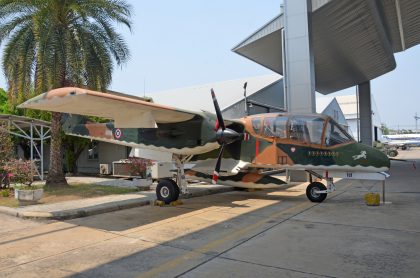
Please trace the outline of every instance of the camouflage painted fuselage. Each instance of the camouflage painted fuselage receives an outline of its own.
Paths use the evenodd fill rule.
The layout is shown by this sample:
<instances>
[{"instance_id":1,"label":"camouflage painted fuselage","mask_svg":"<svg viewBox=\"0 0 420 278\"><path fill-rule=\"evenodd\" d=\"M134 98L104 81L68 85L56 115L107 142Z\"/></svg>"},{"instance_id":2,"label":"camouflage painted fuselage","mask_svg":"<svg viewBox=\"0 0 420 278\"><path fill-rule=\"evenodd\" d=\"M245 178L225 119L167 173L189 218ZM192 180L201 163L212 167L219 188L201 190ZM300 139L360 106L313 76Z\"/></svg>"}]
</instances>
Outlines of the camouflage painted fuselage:
<instances>
[{"instance_id":1,"label":"camouflage painted fuselage","mask_svg":"<svg viewBox=\"0 0 420 278\"><path fill-rule=\"evenodd\" d=\"M329 122L334 123L331 118L320 115L315 116L326 121L319 139L314 143L309 140L293 140L290 130L285 133L284 138L266 135L263 130L264 124L267 117L292 117L292 115L282 114L265 114L261 115L251 116L235 121L230 121L227 127L239 132L245 132L244 139L227 145L222 164L222 175L229 175L236 174L245 168L295 169L304 170L333 170L375 172L385 171L389 169L389 159L382 152L363 144L351 140L328 147L325 143L328 131L327 126ZM65 133L127 146L152 149L184 155L194 155L191 161L196 162L199 170L207 174L213 171L214 163L219 151L219 145L216 140L215 133L216 118L212 113L203 113L186 122L159 124L157 128L115 128L113 123L100 124L83 122L79 116L69 118L64 125ZM253 125L259 119L261 128L257 129Z\"/></svg>"}]
</instances>

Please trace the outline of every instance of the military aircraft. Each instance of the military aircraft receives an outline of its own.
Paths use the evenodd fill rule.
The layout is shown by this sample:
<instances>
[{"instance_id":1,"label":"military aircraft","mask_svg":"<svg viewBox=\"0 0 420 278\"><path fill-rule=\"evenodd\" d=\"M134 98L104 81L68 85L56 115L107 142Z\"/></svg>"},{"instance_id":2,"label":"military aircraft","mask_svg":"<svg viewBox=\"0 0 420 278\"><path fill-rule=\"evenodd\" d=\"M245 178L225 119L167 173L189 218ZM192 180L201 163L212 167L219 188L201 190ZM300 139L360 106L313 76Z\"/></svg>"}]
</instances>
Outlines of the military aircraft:
<instances>
[{"instance_id":1,"label":"military aircraft","mask_svg":"<svg viewBox=\"0 0 420 278\"><path fill-rule=\"evenodd\" d=\"M160 180L156 189L157 198L167 203L177 200L180 192L186 193L188 189L185 175L215 183L247 188L274 188L286 183L281 180L269 175L270 171L283 169L308 171L311 181L305 193L311 202L323 202L328 194L334 191L333 177L352 179L384 180L390 165L388 157L381 152L366 145L358 143L330 117L318 114L301 115L282 113L259 114L237 119L224 120L213 89L211 92L216 114L208 112L193 112L144 101L138 99L72 87L66 87L50 91L29 100L18 107L22 108L37 109L72 114L63 125L64 131L68 134L138 148L143 148L171 153L177 169L176 181L168 178ZM95 123L76 115L95 116L114 120L107 123ZM189 170L184 169L185 163L194 165ZM326 180L327 186L319 181ZM316 177L317 181L312 181L312 176Z\"/></svg>"}]
</instances>

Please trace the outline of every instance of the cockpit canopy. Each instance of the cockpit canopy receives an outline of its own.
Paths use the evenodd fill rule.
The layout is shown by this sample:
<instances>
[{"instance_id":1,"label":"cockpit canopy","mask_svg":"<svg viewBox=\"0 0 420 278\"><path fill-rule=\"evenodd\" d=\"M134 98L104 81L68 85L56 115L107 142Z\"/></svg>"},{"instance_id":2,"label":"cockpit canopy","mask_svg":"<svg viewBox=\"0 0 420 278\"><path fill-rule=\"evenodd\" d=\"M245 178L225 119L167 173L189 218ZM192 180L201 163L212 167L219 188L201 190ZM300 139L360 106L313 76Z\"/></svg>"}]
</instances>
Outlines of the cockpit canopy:
<instances>
[{"instance_id":1,"label":"cockpit canopy","mask_svg":"<svg viewBox=\"0 0 420 278\"><path fill-rule=\"evenodd\" d=\"M295 141L297 144L312 144L321 145L329 147L345 143L354 142L354 139L340 126L332 119L328 117L316 116L301 116L281 115L273 116L257 117L252 118L252 126L255 133L262 136Z\"/></svg>"}]
</instances>

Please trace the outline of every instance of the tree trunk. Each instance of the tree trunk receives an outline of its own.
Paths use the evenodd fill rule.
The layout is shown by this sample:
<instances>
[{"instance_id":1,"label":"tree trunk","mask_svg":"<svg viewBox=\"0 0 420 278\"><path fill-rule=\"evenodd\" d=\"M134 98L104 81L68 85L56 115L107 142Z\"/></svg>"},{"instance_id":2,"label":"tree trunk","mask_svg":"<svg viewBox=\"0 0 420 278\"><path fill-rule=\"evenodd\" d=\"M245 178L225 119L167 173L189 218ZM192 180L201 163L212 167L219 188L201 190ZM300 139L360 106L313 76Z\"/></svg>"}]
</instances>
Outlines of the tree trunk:
<instances>
[{"instance_id":1,"label":"tree trunk","mask_svg":"<svg viewBox=\"0 0 420 278\"><path fill-rule=\"evenodd\" d=\"M51 186L49 187L68 185L64 175L63 168L63 161L61 147L62 147L61 128L61 113L54 112L52 113L51 130L51 135L50 156L49 173L46 182L46 186Z\"/></svg>"}]
</instances>

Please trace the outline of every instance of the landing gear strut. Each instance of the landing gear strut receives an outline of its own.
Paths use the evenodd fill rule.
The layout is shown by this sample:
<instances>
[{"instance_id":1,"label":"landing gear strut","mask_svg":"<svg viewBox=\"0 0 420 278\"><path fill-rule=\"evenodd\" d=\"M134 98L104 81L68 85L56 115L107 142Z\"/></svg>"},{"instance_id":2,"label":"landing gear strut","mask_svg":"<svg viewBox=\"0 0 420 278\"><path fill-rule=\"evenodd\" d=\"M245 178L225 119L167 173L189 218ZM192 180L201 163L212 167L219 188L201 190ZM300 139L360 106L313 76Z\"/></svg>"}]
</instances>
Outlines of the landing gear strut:
<instances>
[{"instance_id":1,"label":"landing gear strut","mask_svg":"<svg viewBox=\"0 0 420 278\"><path fill-rule=\"evenodd\" d=\"M160 179L156 188L156 192L157 200L164 202L166 204L170 204L170 203L178 200L180 194L188 194L187 182L185 178L184 169L184 164L190 160L192 156L182 156L173 154L173 160L175 163L177 170L176 178L176 182L171 178Z\"/></svg>"}]
</instances>

